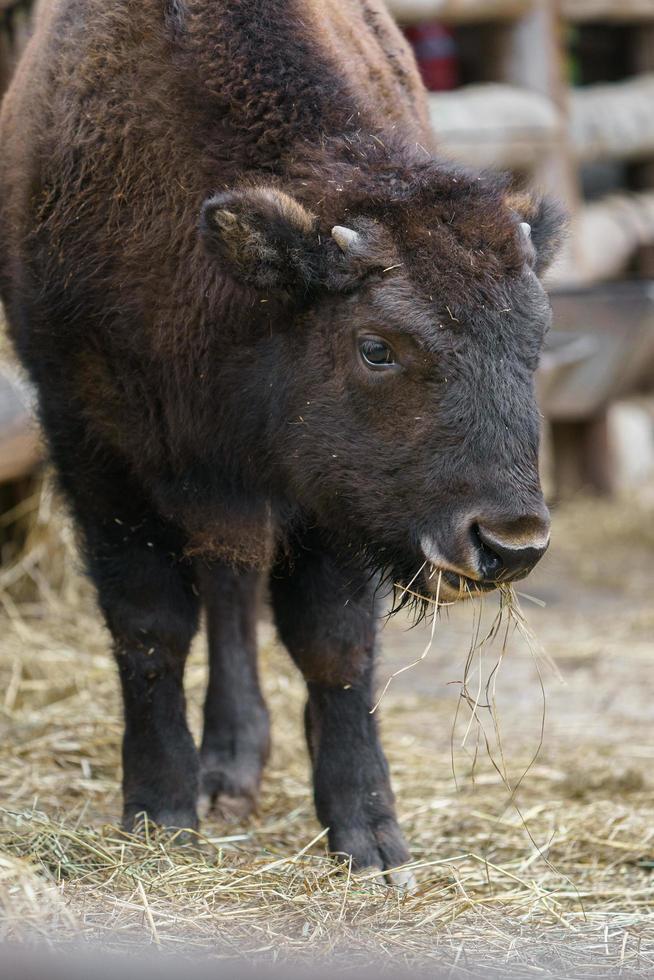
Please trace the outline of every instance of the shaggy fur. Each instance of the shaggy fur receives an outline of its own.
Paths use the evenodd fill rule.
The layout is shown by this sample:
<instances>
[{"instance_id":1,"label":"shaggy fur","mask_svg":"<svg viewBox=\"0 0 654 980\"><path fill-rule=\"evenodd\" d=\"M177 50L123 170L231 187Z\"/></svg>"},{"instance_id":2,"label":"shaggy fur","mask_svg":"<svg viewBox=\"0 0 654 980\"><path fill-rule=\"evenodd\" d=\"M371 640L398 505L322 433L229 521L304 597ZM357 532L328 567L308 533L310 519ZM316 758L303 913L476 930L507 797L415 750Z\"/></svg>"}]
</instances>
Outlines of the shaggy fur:
<instances>
[{"instance_id":1,"label":"shaggy fur","mask_svg":"<svg viewBox=\"0 0 654 980\"><path fill-rule=\"evenodd\" d=\"M352 854L356 865L390 867L408 856L395 820L386 767L371 716L375 609L373 572L407 583L424 564L427 538L449 566L478 579L516 574L538 557L523 544L547 530L537 471L538 419L531 382L550 312L537 276L551 254L557 215L545 206L511 199L502 181L445 167L431 155L424 95L409 48L377 0L46 0L2 111L0 126L0 285L14 342L39 391L41 418L58 476L79 528L89 571L114 642L125 702L125 822L144 810L163 824L195 826L197 794L241 815L253 805L268 744L267 715L258 689L254 643L255 596L259 574L270 571L273 608L282 637L309 684L307 719L319 816L329 825L332 848ZM184 720L183 668L202 602L209 611L211 673L201 765ZM379 371L365 362L360 347L371 334L393 349L396 363ZM481 525L524 549L521 567L484 546ZM518 226L526 216L534 225L530 245ZM349 228L349 242L331 236L333 225ZM432 588L425 571L415 588Z\"/></svg>"}]
</instances>

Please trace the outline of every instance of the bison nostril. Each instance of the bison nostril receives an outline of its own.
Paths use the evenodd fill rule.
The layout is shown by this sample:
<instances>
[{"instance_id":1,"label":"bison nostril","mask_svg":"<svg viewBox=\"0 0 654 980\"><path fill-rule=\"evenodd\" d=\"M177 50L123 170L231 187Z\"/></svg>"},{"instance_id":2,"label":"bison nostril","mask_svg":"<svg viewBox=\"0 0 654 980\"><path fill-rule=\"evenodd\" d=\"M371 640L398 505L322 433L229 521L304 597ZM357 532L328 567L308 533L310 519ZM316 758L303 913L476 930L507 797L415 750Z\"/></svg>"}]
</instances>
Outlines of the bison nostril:
<instances>
[{"instance_id":1,"label":"bison nostril","mask_svg":"<svg viewBox=\"0 0 654 980\"><path fill-rule=\"evenodd\" d=\"M473 536L477 549L480 573L484 578L494 580L500 579L509 580L524 576L530 571L546 551L549 539L544 528L538 536L534 534L506 537L500 536L499 532L486 528L478 523L473 526Z\"/></svg>"},{"instance_id":2,"label":"bison nostril","mask_svg":"<svg viewBox=\"0 0 654 980\"><path fill-rule=\"evenodd\" d=\"M471 530L472 535L479 558L481 575L485 579L494 579L498 577L504 568L504 564L500 555L484 541L483 533L476 523Z\"/></svg>"}]
</instances>

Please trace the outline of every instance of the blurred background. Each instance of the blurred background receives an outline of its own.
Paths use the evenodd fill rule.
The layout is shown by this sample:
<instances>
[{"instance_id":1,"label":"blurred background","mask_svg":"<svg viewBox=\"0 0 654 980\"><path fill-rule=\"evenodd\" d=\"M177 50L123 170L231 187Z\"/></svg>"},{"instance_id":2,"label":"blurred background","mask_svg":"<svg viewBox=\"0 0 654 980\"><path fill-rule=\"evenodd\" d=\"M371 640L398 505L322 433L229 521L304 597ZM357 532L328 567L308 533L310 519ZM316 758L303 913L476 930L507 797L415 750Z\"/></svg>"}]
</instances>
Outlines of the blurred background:
<instances>
[{"instance_id":1,"label":"blurred background","mask_svg":"<svg viewBox=\"0 0 654 980\"><path fill-rule=\"evenodd\" d=\"M654 966L654 609L651 598L654 551L654 0L387 0L413 48L429 92L430 112L442 155L476 167L509 170L520 183L559 198L570 213L569 239L548 280L555 316L537 381L543 417L543 475L554 518L552 547L511 609L492 599L451 609L432 628L398 615L383 628L380 689L392 678L380 709L400 814L416 859L420 890L402 900L369 883L343 882L326 856L313 813L300 720L304 694L263 611L260 630L266 693L273 708L275 748L257 818L229 831L209 819L202 842L171 850L158 841L128 842L109 826L119 818L120 707L108 643L78 565L72 531L51 491L30 406L32 399L4 339L0 345L0 939L95 940L110 948L145 944L254 958L333 956L364 965L383 952L393 963L461 965L468 956L495 975L525 969L567 976L652 975ZM0 85L5 87L29 32L30 0L0 0ZM205 668L200 643L189 664L188 690L193 729L198 732Z\"/></svg>"}]
</instances>

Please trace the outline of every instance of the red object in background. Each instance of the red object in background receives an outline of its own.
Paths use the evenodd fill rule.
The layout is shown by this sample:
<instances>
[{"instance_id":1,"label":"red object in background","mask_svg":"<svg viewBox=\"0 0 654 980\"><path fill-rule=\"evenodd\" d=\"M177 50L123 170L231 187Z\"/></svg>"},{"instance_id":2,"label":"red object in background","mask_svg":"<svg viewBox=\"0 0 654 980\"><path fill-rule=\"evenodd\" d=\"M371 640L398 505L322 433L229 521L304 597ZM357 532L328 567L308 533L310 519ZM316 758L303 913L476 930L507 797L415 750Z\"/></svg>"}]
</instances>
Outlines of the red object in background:
<instances>
[{"instance_id":1,"label":"red object in background","mask_svg":"<svg viewBox=\"0 0 654 980\"><path fill-rule=\"evenodd\" d=\"M426 88L430 91L446 91L456 88L459 83L459 69L456 44L452 31L438 23L427 22L405 28L405 35L412 45Z\"/></svg>"}]
</instances>

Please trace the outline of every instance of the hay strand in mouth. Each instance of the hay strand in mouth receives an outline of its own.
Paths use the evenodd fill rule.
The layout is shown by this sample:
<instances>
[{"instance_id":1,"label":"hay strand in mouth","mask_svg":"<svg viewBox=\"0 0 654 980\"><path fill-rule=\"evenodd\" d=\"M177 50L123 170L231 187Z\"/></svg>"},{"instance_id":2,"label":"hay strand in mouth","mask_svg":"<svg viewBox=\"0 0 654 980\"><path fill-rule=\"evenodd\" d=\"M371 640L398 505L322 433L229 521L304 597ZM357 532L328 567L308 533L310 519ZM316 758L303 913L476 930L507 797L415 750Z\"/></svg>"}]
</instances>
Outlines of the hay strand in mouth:
<instances>
[{"instance_id":1,"label":"hay strand in mouth","mask_svg":"<svg viewBox=\"0 0 654 980\"><path fill-rule=\"evenodd\" d=\"M533 846L554 874L560 873L549 862L534 838L521 812L516 800L518 790L537 761L544 743L546 714L546 695L538 660L544 658L560 677L551 659L547 658L526 621L514 589L510 584L500 583L497 589L499 600L498 610L485 635L481 636L481 629L485 591L472 589L466 579L459 577L461 598L477 598L479 602L469 604L472 611L472 636L466 659L450 737L450 751L453 779L459 789L454 750L454 735L461 704L467 704L470 714L460 747L466 749L473 727L477 735L472 753L470 775L473 785L481 744L507 791L508 795L504 811L512 806L518 815ZM496 690L501 667L507 654L510 634L512 630L521 636L535 665L542 702L542 709L537 744L530 758L513 785L509 776L497 707ZM419 657L394 671L388 678L371 712L376 712L395 678L419 665L425 660L433 645L437 615L441 605L442 570L432 569L432 575L439 572L435 597L421 597L433 605L430 638ZM499 639L500 645L495 662L484 684L482 664L484 654ZM469 685L472 667L476 658L478 666L477 692L472 692ZM489 735L481 715L481 711L487 711L492 727L493 738ZM404 591L408 590L424 568L424 563ZM568 880L568 884L574 890L574 884ZM493 748L493 741L496 747L497 756Z\"/></svg>"},{"instance_id":2,"label":"hay strand in mouth","mask_svg":"<svg viewBox=\"0 0 654 980\"><path fill-rule=\"evenodd\" d=\"M454 754L454 736L459 706L464 702L470 710L470 717L461 744L465 749L472 727L476 724L478 737L472 754L471 777L473 781L481 742L492 765L499 776L508 794L504 808L498 816L498 822L509 809L514 810L536 853L553 874L562 878L577 896L582 914L585 915L582 898L574 882L548 859L547 853L552 841L544 848L538 844L517 801L518 791L537 762L544 744L547 699L539 660L544 658L561 680L557 667L546 655L527 623L512 585L501 584L498 589L500 599L497 613L485 635L479 640L483 603L483 593L480 599L476 627L466 660L459 698L451 733L451 754L453 777L458 787ZM520 634L534 663L541 695L542 708L536 746L516 781L512 783L508 773L496 700L496 686L500 670L507 653L511 629ZM501 644L494 664L485 682L482 686L482 653L501 635ZM469 689L470 670L476 653L478 660L478 683L475 695ZM486 710L491 721L498 757L494 754L492 741L487 731L480 712ZM486 699L482 704L482 688ZM492 844L491 830L488 847Z\"/></svg>"}]
</instances>

